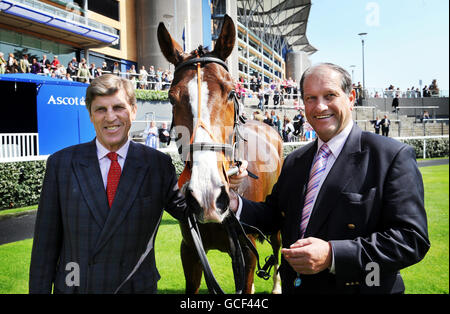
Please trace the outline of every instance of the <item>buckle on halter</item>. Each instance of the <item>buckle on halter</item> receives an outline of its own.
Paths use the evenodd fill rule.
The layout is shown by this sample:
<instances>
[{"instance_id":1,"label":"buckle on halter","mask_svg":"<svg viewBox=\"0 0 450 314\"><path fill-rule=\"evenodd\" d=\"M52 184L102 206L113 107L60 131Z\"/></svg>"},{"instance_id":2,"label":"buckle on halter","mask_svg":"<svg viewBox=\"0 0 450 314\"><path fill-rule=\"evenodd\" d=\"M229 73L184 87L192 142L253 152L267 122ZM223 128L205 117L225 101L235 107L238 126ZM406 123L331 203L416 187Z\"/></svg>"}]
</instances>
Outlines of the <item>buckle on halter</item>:
<instances>
[{"instance_id":1,"label":"buckle on halter","mask_svg":"<svg viewBox=\"0 0 450 314\"><path fill-rule=\"evenodd\" d=\"M256 271L257 276L265 280L267 280L271 277L270 272L275 263L275 257L273 254L267 257L266 257L264 266L260 269Z\"/></svg>"}]
</instances>

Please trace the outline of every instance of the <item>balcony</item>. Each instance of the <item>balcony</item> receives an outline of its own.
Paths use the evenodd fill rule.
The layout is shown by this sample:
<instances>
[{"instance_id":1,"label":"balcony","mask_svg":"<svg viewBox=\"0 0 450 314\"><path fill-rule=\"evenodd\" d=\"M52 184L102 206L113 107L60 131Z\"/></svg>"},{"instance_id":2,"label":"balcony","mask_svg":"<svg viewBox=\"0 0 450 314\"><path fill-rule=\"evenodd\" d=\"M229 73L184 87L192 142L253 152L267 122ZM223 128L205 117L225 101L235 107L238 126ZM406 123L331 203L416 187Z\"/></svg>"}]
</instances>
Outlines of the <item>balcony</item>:
<instances>
[{"instance_id":1,"label":"balcony","mask_svg":"<svg viewBox=\"0 0 450 314\"><path fill-rule=\"evenodd\" d=\"M58 39L70 43L74 46L81 48L95 48L113 45L119 40L119 36L114 28L92 20L80 15L34 0L0 0L0 26L5 25L13 30L22 30L26 32L31 32L49 39Z\"/></svg>"}]
</instances>

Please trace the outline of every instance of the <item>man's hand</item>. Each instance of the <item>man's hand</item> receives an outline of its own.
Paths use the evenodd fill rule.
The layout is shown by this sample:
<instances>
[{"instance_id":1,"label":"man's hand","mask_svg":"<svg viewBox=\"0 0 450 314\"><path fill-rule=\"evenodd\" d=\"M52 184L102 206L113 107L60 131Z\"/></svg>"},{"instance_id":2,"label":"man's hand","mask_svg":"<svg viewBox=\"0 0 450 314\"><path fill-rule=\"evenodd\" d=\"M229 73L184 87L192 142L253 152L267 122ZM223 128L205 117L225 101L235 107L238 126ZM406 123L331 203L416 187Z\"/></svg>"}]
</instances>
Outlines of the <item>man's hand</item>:
<instances>
[{"instance_id":1,"label":"man's hand","mask_svg":"<svg viewBox=\"0 0 450 314\"><path fill-rule=\"evenodd\" d=\"M229 192L230 200L230 209L234 212L236 212L238 208L239 203L237 193L235 192L237 189L243 182L247 177L248 175L247 169L248 165L248 163L246 160L242 160L239 168L239 172L233 176L229 177L230 183L229 182L230 194Z\"/></svg>"},{"instance_id":2,"label":"man's hand","mask_svg":"<svg viewBox=\"0 0 450 314\"><path fill-rule=\"evenodd\" d=\"M302 274L316 274L330 267L332 260L332 251L330 243L317 238L310 237L305 239L301 239L291 245L289 249L282 248L281 252L286 260L297 273Z\"/></svg>"}]
</instances>

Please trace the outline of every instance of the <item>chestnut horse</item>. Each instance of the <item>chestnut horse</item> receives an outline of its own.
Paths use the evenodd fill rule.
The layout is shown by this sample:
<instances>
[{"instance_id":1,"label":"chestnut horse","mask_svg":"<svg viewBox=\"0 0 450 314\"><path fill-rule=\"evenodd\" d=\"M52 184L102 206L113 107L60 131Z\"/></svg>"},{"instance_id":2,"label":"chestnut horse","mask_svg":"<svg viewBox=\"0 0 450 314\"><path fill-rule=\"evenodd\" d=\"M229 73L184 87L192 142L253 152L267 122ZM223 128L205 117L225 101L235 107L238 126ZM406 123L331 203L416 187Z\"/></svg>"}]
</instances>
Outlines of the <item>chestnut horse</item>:
<instances>
[{"instance_id":1,"label":"chestnut horse","mask_svg":"<svg viewBox=\"0 0 450 314\"><path fill-rule=\"evenodd\" d=\"M172 125L175 129L177 145L186 164L185 169L178 180L190 208L195 209L196 219L201 222L199 228L205 252L211 249L216 249L230 254L230 244L226 230L222 223L225 217L230 214L228 209L229 201L229 179L227 174L237 155L248 161L248 171L257 175L259 179L247 178L237 189L238 193L253 201L263 201L270 192L280 173L282 164L282 140L278 133L266 124L255 121L240 123L239 108L234 100L234 82L226 67L225 61L232 51L235 43L236 33L235 26L231 18L226 14L220 35L212 53L200 47L190 53L185 53L179 44L173 40L163 23L159 24L157 36L161 50L166 59L175 66L174 76L169 92L169 99L173 106L173 121ZM181 245L181 256L186 282L186 293L198 293L202 274L202 266L187 225L180 223L183 239ZM248 248L244 250L245 268L245 280L244 293L253 293L253 283L256 261L254 254ZM274 273L274 293L280 293L279 275L277 277L278 255L281 243L279 233L270 236L276 262ZM196 146L209 146L209 149L192 149ZM251 236L251 240L254 245L256 240Z\"/></svg>"}]
</instances>

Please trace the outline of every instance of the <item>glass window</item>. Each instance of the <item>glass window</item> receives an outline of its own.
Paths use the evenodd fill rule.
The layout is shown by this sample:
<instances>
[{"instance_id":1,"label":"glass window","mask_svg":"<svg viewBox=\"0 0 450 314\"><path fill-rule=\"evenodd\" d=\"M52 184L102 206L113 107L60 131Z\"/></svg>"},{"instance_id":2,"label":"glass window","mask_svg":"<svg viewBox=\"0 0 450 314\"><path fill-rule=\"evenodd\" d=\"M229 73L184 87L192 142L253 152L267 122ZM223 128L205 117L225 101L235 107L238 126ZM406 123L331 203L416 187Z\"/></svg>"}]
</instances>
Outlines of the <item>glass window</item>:
<instances>
[{"instance_id":1,"label":"glass window","mask_svg":"<svg viewBox=\"0 0 450 314\"><path fill-rule=\"evenodd\" d=\"M97 13L118 21L119 21L119 2L116 0L87 0L88 2L88 10L90 10Z\"/></svg>"}]
</instances>

